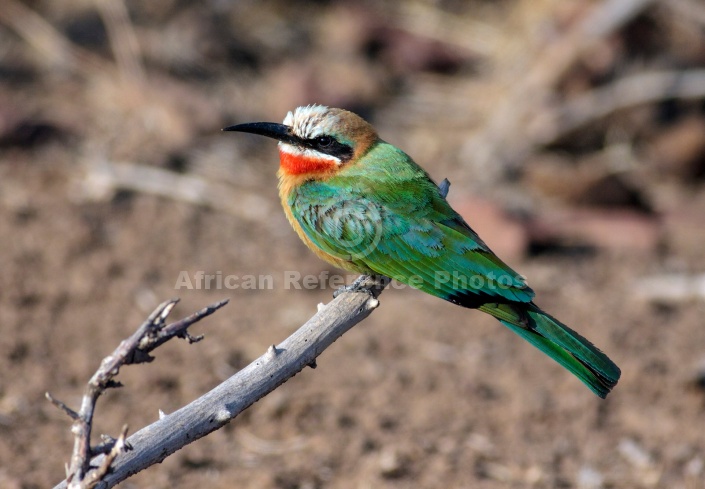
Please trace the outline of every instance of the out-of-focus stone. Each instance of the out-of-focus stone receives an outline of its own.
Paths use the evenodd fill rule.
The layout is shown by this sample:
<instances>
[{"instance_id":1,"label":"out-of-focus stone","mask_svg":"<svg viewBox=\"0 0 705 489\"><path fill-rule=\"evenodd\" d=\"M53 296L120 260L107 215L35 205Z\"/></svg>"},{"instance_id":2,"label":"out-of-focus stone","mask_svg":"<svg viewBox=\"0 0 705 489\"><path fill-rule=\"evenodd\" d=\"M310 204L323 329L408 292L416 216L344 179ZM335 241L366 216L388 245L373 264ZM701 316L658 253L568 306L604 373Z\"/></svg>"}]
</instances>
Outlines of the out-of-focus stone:
<instances>
[{"instance_id":1,"label":"out-of-focus stone","mask_svg":"<svg viewBox=\"0 0 705 489\"><path fill-rule=\"evenodd\" d=\"M456 210L491 249L506 262L510 264L520 261L526 253L529 242L527 231L523 223L517 218L510 215L497 203L482 198L466 196L456 202L452 197L453 191L451 186L450 197L451 203Z\"/></svg>"},{"instance_id":2,"label":"out-of-focus stone","mask_svg":"<svg viewBox=\"0 0 705 489\"><path fill-rule=\"evenodd\" d=\"M628 210L609 210L590 208L574 209L544 214L532 220L529 226L531 242L542 245L571 246L593 246L599 248L627 251L653 252L660 242L662 234L661 226L657 218L641 213Z\"/></svg>"}]
</instances>

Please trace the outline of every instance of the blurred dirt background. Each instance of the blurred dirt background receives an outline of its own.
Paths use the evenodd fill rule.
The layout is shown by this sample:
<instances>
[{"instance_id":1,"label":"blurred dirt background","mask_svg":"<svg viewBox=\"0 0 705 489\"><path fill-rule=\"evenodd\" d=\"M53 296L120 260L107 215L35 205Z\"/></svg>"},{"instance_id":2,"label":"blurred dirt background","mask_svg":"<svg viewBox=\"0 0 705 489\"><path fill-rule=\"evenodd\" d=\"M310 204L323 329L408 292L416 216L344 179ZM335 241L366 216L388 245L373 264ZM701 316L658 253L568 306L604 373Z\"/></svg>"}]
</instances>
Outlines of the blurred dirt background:
<instances>
[{"instance_id":1,"label":"blurred dirt background","mask_svg":"<svg viewBox=\"0 0 705 489\"><path fill-rule=\"evenodd\" d=\"M315 371L307 369L226 427L122 484L126 488L501 488L705 488L705 77L705 5L699 0L550 0L362 2L325 1L1 0L0 5L0 466L1 489L48 488L61 480L72 446L69 419L44 399L45 390L76 408L85 383L102 359L163 299L179 296L181 316L225 297L231 304L195 328L207 338L196 346L177 341L158 350L153 364L125 368L118 377L127 385L100 400L96 432L116 435L124 422L133 432L198 397L291 333L331 296L332 289L288 290L283 287L285 270L317 275L329 268L310 253L288 227L276 197L276 144L263 138L219 132L226 125L249 121L280 121L295 105L318 103L348 108L373 121L383 138L404 149L437 179L451 179L450 201L497 252L529 278L539 304L602 347L623 369L623 379L606 402L598 399L568 373L493 320L407 289L386 291L380 309L322 354ZM174 290L180 271L274 276L274 290Z\"/></svg>"}]
</instances>

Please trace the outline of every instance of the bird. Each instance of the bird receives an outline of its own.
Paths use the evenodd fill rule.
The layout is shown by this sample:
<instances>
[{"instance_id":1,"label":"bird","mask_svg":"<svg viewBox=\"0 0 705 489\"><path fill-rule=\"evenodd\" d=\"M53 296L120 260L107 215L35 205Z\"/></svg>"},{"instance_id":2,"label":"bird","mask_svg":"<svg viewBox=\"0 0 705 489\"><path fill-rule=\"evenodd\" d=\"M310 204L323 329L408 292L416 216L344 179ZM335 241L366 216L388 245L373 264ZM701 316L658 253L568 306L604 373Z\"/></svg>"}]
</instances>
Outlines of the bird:
<instances>
[{"instance_id":1,"label":"bird","mask_svg":"<svg viewBox=\"0 0 705 489\"><path fill-rule=\"evenodd\" d=\"M535 294L523 277L498 258L446 199L444 186L439 187L424 169L400 149L381 139L372 125L352 111L320 105L306 105L289 112L282 123L256 122L233 125L222 129L261 135L277 140L280 159L277 175L279 196L287 219L301 240L320 258L336 267L353 272L390 278L452 303L489 314L572 373L599 397L605 398L619 380L622 371L609 357L585 338L538 307L534 301Z\"/></svg>"}]
</instances>

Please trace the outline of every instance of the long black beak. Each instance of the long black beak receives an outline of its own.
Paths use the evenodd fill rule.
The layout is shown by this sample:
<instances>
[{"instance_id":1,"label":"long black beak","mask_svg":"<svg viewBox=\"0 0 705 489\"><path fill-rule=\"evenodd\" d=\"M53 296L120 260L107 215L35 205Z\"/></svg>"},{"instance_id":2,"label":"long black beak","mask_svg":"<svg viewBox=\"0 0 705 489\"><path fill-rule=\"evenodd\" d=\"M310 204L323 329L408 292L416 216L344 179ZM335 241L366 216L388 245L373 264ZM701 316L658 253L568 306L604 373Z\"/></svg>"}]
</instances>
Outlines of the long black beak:
<instances>
[{"instance_id":1,"label":"long black beak","mask_svg":"<svg viewBox=\"0 0 705 489\"><path fill-rule=\"evenodd\" d=\"M254 123L247 123L230 126L223 129L223 131L236 131L256 134L272 138L286 143L295 144L301 144L301 140L296 136L292 134L290 127L282 124L266 122L256 122Z\"/></svg>"}]
</instances>

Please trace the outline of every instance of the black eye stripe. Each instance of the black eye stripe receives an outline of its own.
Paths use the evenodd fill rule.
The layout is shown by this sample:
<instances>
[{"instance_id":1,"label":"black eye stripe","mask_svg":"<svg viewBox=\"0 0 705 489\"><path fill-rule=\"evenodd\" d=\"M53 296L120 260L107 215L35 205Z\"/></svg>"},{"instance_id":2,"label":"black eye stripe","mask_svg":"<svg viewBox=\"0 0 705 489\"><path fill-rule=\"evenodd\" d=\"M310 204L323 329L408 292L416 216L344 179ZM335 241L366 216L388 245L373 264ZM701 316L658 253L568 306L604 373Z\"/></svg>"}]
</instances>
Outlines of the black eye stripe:
<instances>
[{"instance_id":1,"label":"black eye stripe","mask_svg":"<svg viewBox=\"0 0 705 489\"><path fill-rule=\"evenodd\" d=\"M344 162L350 160L352 157L354 152L352 147L346 144L341 143L331 136L321 136L319 137L305 140L306 146L322 153L336 157Z\"/></svg>"}]
</instances>

